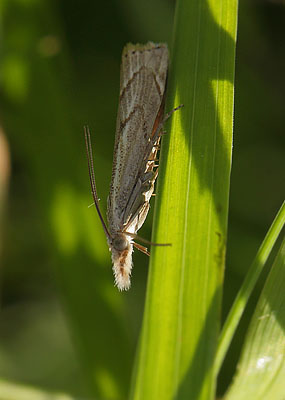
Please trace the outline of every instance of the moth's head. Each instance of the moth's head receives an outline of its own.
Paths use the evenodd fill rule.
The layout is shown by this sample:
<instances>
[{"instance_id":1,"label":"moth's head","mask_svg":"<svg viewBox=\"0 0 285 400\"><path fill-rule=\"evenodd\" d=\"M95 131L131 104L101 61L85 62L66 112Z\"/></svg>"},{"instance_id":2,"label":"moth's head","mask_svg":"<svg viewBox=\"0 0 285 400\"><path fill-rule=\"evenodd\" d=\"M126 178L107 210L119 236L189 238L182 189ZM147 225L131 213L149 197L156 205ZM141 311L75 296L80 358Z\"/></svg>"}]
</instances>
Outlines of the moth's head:
<instances>
[{"instance_id":1,"label":"moth's head","mask_svg":"<svg viewBox=\"0 0 285 400\"><path fill-rule=\"evenodd\" d=\"M112 243L111 244L116 250L120 252L128 249L129 247L129 243L130 243L126 235L121 233L117 233L112 239Z\"/></svg>"}]
</instances>

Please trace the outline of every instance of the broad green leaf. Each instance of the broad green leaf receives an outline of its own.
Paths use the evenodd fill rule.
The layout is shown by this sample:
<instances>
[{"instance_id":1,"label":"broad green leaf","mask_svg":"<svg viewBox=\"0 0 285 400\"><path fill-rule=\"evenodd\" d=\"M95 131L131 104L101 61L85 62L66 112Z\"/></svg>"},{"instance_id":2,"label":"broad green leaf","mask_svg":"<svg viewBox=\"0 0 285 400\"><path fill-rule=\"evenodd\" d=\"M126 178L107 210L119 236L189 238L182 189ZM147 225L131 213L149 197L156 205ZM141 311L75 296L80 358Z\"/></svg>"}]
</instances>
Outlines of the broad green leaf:
<instances>
[{"instance_id":1,"label":"broad green leaf","mask_svg":"<svg viewBox=\"0 0 285 400\"><path fill-rule=\"evenodd\" d=\"M226 395L226 400L240 400L253 398L257 400L271 399L278 400L284 399L285 355L285 337L284 333L285 319L285 240L283 240L280 250L276 258L264 288L262 292L250 325L249 331L245 341L238 370L233 384Z\"/></svg>"},{"instance_id":2,"label":"broad green leaf","mask_svg":"<svg viewBox=\"0 0 285 400\"><path fill-rule=\"evenodd\" d=\"M214 397L216 384L213 372L213 363L219 332L221 297L227 230L229 187L232 148L234 67L237 17L237 1L191 1L179 0L177 4L172 59L169 74L170 81L168 96L167 111L183 103L185 108L175 112L166 128L168 134L164 137L157 197L153 241L160 243L172 243L171 247L154 247L152 252L142 332L133 381L131 399L209 399Z\"/></svg>"}]
</instances>

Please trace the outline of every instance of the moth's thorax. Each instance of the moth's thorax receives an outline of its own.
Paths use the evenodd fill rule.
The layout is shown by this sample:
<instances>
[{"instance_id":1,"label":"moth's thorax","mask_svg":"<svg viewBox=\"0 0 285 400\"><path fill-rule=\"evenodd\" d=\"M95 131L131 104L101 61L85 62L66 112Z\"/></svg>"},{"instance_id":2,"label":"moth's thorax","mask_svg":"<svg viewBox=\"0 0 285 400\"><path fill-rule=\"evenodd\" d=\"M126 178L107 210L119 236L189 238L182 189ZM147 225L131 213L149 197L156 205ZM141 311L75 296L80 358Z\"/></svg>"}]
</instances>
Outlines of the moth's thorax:
<instances>
[{"instance_id":1,"label":"moth's thorax","mask_svg":"<svg viewBox=\"0 0 285 400\"><path fill-rule=\"evenodd\" d=\"M115 283L119 290L128 290L130 286L130 281L132 266L132 257L133 247L131 238L127 235L123 233L118 233L109 239L109 248L111 252L113 265L113 270L115 279Z\"/></svg>"}]
</instances>

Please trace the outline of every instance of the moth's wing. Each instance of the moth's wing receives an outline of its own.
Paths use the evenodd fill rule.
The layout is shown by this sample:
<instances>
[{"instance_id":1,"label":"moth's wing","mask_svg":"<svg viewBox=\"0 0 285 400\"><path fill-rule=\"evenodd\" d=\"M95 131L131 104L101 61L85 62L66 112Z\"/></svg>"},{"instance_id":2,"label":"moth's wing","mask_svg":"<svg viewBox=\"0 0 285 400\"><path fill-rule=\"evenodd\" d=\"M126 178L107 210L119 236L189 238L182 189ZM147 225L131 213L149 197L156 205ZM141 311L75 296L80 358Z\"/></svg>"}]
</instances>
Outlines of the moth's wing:
<instances>
[{"instance_id":1,"label":"moth's wing","mask_svg":"<svg viewBox=\"0 0 285 400\"><path fill-rule=\"evenodd\" d=\"M121 67L120 90L120 96L117 121L112 177L108 205L108 220L111 233L123 229L124 225L132 215L125 215L125 211L141 170L146 164L146 153L149 149L149 140L153 132L153 128L157 121L157 117L161 118L164 95L166 83L168 63L168 50L166 44L155 44L151 42L144 46L128 44L123 50Z\"/></svg>"}]
</instances>

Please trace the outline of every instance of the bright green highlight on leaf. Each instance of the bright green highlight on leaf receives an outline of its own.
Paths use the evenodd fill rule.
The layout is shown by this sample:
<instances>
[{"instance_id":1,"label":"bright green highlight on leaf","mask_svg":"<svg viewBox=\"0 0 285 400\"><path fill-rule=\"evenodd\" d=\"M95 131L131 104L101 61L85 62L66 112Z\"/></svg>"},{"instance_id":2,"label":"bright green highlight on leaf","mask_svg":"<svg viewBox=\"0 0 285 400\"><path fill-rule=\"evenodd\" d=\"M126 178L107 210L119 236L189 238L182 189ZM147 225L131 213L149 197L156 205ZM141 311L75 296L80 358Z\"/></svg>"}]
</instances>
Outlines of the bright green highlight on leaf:
<instances>
[{"instance_id":1,"label":"bright green highlight on leaf","mask_svg":"<svg viewBox=\"0 0 285 400\"><path fill-rule=\"evenodd\" d=\"M1 400L3 399L8 400L26 400L24 399L33 400L80 400L66 394L62 393L54 393L43 390L26 385L20 385L14 382L10 382L2 379L0 381L0 396Z\"/></svg>"},{"instance_id":2,"label":"bright green highlight on leaf","mask_svg":"<svg viewBox=\"0 0 285 400\"><path fill-rule=\"evenodd\" d=\"M89 253L92 254L94 259L98 260L101 264L105 262L107 257L109 257L106 241L100 222L96 215L95 208L90 202L90 197L79 195L72 187L65 183L57 185L51 205L51 222L58 245L60 249L64 254L68 255L74 254L82 243L86 246Z\"/></svg>"},{"instance_id":3,"label":"bright green highlight on leaf","mask_svg":"<svg viewBox=\"0 0 285 400\"><path fill-rule=\"evenodd\" d=\"M27 61L21 57L14 55L10 55L3 59L0 73L1 77L1 83L5 92L10 99L17 102L22 101L26 98L28 91L29 76L28 72Z\"/></svg>"},{"instance_id":4,"label":"bright green highlight on leaf","mask_svg":"<svg viewBox=\"0 0 285 400\"><path fill-rule=\"evenodd\" d=\"M117 396L119 392L119 388L117 387L116 382L112 375L108 370L104 369L100 369L96 371L94 378L95 382L96 381L103 398L108 399L115 399Z\"/></svg>"},{"instance_id":5,"label":"bright green highlight on leaf","mask_svg":"<svg viewBox=\"0 0 285 400\"><path fill-rule=\"evenodd\" d=\"M51 217L52 223L57 239L58 245L62 252L66 254L74 252L78 245L79 238L78 234L78 230L74 221L74 217L72 220L71 215L74 215L74 211L77 207L75 198L76 194L73 192L72 188L67 185L63 184L58 186L55 193L51 210Z\"/></svg>"}]
</instances>

